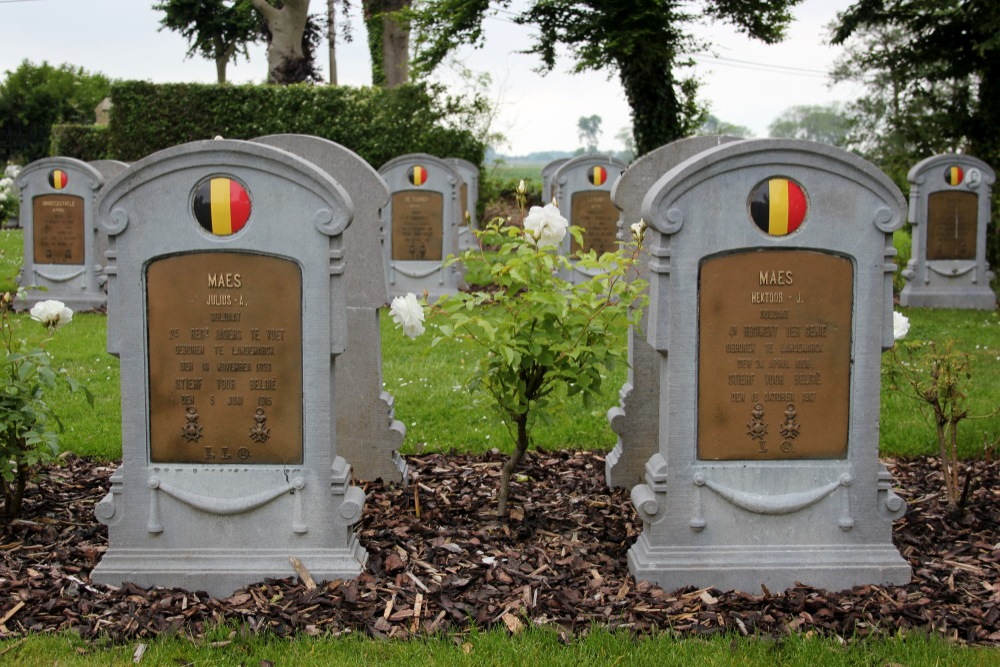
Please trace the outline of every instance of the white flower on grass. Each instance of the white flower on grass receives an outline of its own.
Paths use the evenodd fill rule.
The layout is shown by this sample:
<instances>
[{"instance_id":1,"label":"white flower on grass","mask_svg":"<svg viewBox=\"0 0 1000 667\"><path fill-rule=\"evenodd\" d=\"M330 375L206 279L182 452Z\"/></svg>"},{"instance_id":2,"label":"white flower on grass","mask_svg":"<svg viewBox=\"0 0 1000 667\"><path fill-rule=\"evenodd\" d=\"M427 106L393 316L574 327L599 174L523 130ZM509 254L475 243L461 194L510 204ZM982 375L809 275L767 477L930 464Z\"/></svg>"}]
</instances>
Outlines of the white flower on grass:
<instances>
[{"instance_id":1,"label":"white flower on grass","mask_svg":"<svg viewBox=\"0 0 1000 667\"><path fill-rule=\"evenodd\" d=\"M548 204L543 207L532 206L524 220L524 229L535 241L539 247L546 246L558 246L566 235L569 222L560 213L558 207L553 204Z\"/></svg>"},{"instance_id":2,"label":"white flower on grass","mask_svg":"<svg viewBox=\"0 0 1000 667\"><path fill-rule=\"evenodd\" d=\"M905 337L909 331L910 325L908 318L897 311L894 311L893 316L893 330L894 340L899 340Z\"/></svg>"},{"instance_id":3,"label":"white flower on grass","mask_svg":"<svg viewBox=\"0 0 1000 667\"><path fill-rule=\"evenodd\" d=\"M31 318L41 323L46 327L50 329L60 328L71 321L73 314L72 309L66 307L64 303L57 300L47 300L38 303L29 310Z\"/></svg>"},{"instance_id":4,"label":"white flower on grass","mask_svg":"<svg viewBox=\"0 0 1000 667\"><path fill-rule=\"evenodd\" d=\"M424 310L413 293L409 293L404 297L399 295L393 299L390 306L390 314L397 326L402 326L405 334L412 338L416 338L424 332Z\"/></svg>"}]
</instances>

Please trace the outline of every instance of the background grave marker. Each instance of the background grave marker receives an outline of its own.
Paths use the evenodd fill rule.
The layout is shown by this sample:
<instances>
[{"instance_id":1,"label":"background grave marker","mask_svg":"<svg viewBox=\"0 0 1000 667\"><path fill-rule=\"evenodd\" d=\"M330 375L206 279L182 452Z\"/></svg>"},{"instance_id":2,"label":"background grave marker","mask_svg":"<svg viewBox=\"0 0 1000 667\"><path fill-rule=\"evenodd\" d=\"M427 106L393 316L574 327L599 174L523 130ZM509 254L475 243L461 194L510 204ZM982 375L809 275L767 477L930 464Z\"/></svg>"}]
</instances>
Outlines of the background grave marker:
<instances>
[{"instance_id":1,"label":"background grave marker","mask_svg":"<svg viewBox=\"0 0 1000 667\"><path fill-rule=\"evenodd\" d=\"M996 306L996 296L989 285L994 275L986 262L986 239L991 216L991 193L996 173L979 159L967 155L947 154L927 158L911 168L907 176L910 183L909 220L912 225L912 254L903 274L907 282L900 295L900 304L904 306L993 310Z\"/></svg>"}]
</instances>

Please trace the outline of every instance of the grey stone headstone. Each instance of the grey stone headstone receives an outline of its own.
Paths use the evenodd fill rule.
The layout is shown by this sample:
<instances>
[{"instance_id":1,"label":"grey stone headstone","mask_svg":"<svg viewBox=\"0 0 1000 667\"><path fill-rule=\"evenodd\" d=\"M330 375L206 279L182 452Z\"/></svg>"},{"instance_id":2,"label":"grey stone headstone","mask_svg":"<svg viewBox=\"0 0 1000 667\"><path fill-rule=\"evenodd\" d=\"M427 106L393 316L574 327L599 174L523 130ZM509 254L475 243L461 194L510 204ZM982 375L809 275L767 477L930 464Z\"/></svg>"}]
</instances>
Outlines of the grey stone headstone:
<instances>
[{"instance_id":1,"label":"grey stone headstone","mask_svg":"<svg viewBox=\"0 0 1000 667\"><path fill-rule=\"evenodd\" d=\"M460 194L464 193L464 202L461 206L461 216L458 229L458 251L462 252L466 250L477 248L478 243L471 229L478 228L477 213L477 204L479 196L479 169L475 164L460 158L446 158L445 162L452 166L462 179L463 183L460 187Z\"/></svg>"},{"instance_id":2,"label":"grey stone headstone","mask_svg":"<svg viewBox=\"0 0 1000 667\"><path fill-rule=\"evenodd\" d=\"M24 231L24 258L18 284L27 287L44 287L45 291L27 290L28 308L39 302L52 299L61 301L74 310L90 310L106 306L107 299L103 286L103 243L99 238L93 206L96 195L104 183L101 173L90 165L74 158L54 157L35 161L23 168L16 180L20 193L20 224Z\"/></svg>"},{"instance_id":3,"label":"grey stone headstone","mask_svg":"<svg viewBox=\"0 0 1000 667\"><path fill-rule=\"evenodd\" d=\"M629 357L628 378L620 390L620 404L607 412L609 424L618 437L616 445L606 458L606 480L609 486L629 489L642 482L646 461L657 452L659 432L659 355L644 338L648 327L648 310L643 310L639 330L630 327L628 335ZM627 168L612 190L612 200L621 211L620 238L624 241L632 241L631 225L641 220L642 199L661 176L684 160L702 151L739 138L723 136L703 136L679 140L645 154ZM637 262L643 279L647 279L649 256L646 244L642 244Z\"/></svg>"},{"instance_id":4,"label":"grey stone headstone","mask_svg":"<svg viewBox=\"0 0 1000 667\"><path fill-rule=\"evenodd\" d=\"M967 155L945 154L927 158L911 168L907 177L910 184L909 203L909 220L912 225L912 253L903 274L907 282L900 295L900 304L904 306L992 310L996 308L996 296L990 287L994 275L987 263L986 252L988 227L991 220L991 193L996 174L985 162Z\"/></svg>"},{"instance_id":5,"label":"grey stone headstone","mask_svg":"<svg viewBox=\"0 0 1000 667\"><path fill-rule=\"evenodd\" d=\"M354 219L343 235L345 252L345 279L347 287L347 346L336 362L336 385L352 389L338 395L336 411L338 453L348 461L357 480L406 481L406 461L398 454L406 432L405 425L394 417L394 397L383 389L379 310L387 301L384 278L383 242L380 209L388 203L388 188L381 176L356 153L334 142L313 136L288 134L267 136L253 140L298 155L322 169L343 187L354 204Z\"/></svg>"},{"instance_id":6,"label":"grey stone headstone","mask_svg":"<svg viewBox=\"0 0 1000 667\"><path fill-rule=\"evenodd\" d=\"M219 140L190 143L161 151L131 165L103 189L97 202L99 223L109 237L108 265L109 285L108 351L121 359L123 463L111 477L111 489L94 511L109 528L109 548L91 575L96 582L118 585L124 581L205 591L217 598L263 578L296 576L290 557L297 558L315 580L349 579L359 574L368 556L350 528L360 517L366 494L350 483L350 466L338 453L334 416L339 395L353 387L337 388L334 360L347 340L344 232L353 217L353 205L343 188L319 167L288 152L252 142Z\"/></svg>"},{"instance_id":7,"label":"grey stone headstone","mask_svg":"<svg viewBox=\"0 0 1000 667\"><path fill-rule=\"evenodd\" d=\"M747 140L699 152L663 175L643 198L642 216L651 226L647 233L651 278L648 341L660 355L659 451L647 462L645 482L632 488L631 499L644 524L642 533L627 557L636 579L652 581L669 590L689 586L760 592L762 585L776 592L798 583L836 590L860 584L906 583L911 569L891 543L891 521L905 512L905 503L891 491L891 476L878 458L881 353L893 345L891 278L895 253L890 235L904 223L905 204L897 187L872 165L841 149L796 140Z\"/></svg>"},{"instance_id":8,"label":"grey stone headstone","mask_svg":"<svg viewBox=\"0 0 1000 667\"><path fill-rule=\"evenodd\" d=\"M109 182L115 176L128 167L128 163L120 161L104 159L91 161L87 163L100 173L105 183ZM107 277L104 275L103 271L108 244L107 236L98 228L96 241L95 256L100 264L102 272L98 279L101 288L106 292Z\"/></svg>"},{"instance_id":9,"label":"grey stone headstone","mask_svg":"<svg viewBox=\"0 0 1000 667\"><path fill-rule=\"evenodd\" d=\"M584 251L594 249L599 254L618 250L617 231L619 213L611 199L611 191L627 166L618 159L606 155L588 154L569 159L559 167L553 176L552 188L559 210L569 223L583 228ZM564 278L574 283L584 281L593 276L594 272L579 266L574 262L573 267ZM578 250L571 235L567 234L562 243L560 250L562 255L573 255Z\"/></svg>"},{"instance_id":10,"label":"grey stone headstone","mask_svg":"<svg viewBox=\"0 0 1000 667\"><path fill-rule=\"evenodd\" d=\"M542 205L550 203L555 195L553 177L560 167L567 162L570 158L562 158L551 161L543 166L541 173L542 177Z\"/></svg>"},{"instance_id":11,"label":"grey stone headstone","mask_svg":"<svg viewBox=\"0 0 1000 667\"><path fill-rule=\"evenodd\" d=\"M388 296L393 297L411 292L419 296L426 292L430 300L459 291L464 285L463 273L459 264L444 266L447 258L458 254L458 228L463 209L460 199L461 176L446 161L427 154L408 154L391 160L378 170L389 186L390 201L382 210L385 239L386 280Z\"/></svg>"}]
</instances>

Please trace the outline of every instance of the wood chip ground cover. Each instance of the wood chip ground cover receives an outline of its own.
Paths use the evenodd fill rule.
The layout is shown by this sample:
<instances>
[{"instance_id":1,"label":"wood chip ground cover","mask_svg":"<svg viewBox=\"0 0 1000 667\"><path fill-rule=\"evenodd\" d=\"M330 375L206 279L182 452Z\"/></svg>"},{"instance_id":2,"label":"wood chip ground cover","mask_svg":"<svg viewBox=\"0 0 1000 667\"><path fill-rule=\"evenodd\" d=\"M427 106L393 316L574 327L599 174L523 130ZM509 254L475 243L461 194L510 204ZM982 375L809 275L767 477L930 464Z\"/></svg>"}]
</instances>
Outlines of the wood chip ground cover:
<instances>
[{"instance_id":1,"label":"wood chip ground cover","mask_svg":"<svg viewBox=\"0 0 1000 667\"><path fill-rule=\"evenodd\" d=\"M404 638L421 633L500 627L516 633L529 624L555 626L562 633L584 633L593 627L622 628L640 635L667 629L684 636L724 633L780 635L795 631L851 638L894 635L898 630L929 632L971 644L1000 645L1000 482L996 463L970 462L974 481L965 518L949 520L941 501L940 471L932 459L890 461L899 492L909 503L908 515L895 523L894 542L913 567L913 581L907 586L862 586L836 593L804 586L753 595L711 589L668 591L633 579L626 566L626 552L642 530L625 491L605 489L603 457L595 452L530 452L512 489L512 516L501 522L493 513L502 457L434 454L408 458L413 482L405 487L368 484L365 514L357 530L371 557L365 572L355 580L314 583L307 576L268 581L242 589L225 600L175 589L112 588L90 582L89 573L107 547L107 529L94 519L93 508L107 490L112 465L74 457L49 470L28 490L23 517L0 524L0 639L62 629L121 642L168 633L198 638L223 623L277 636L358 633L376 637Z\"/></svg>"}]
</instances>

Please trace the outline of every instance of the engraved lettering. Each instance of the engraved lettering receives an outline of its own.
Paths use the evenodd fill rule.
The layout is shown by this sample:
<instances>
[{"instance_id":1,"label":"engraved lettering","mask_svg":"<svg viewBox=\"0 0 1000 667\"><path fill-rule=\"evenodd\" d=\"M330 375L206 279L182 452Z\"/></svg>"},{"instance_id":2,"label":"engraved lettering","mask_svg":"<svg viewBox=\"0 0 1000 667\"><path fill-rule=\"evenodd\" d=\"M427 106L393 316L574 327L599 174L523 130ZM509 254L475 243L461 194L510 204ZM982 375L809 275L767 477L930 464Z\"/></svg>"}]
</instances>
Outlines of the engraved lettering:
<instances>
[{"instance_id":1,"label":"engraved lettering","mask_svg":"<svg viewBox=\"0 0 1000 667\"><path fill-rule=\"evenodd\" d=\"M746 396L744 392L732 392L730 401L734 403L742 403L746 401Z\"/></svg>"},{"instance_id":2,"label":"engraved lettering","mask_svg":"<svg viewBox=\"0 0 1000 667\"><path fill-rule=\"evenodd\" d=\"M764 270L759 272L759 285L789 285L793 284L793 276L792 271L787 270L769 271Z\"/></svg>"},{"instance_id":3,"label":"engraved lettering","mask_svg":"<svg viewBox=\"0 0 1000 667\"><path fill-rule=\"evenodd\" d=\"M784 385L784 375L781 374L771 373L764 374L765 384L770 385Z\"/></svg>"},{"instance_id":4,"label":"engraved lettering","mask_svg":"<svg viewBox=\"0 0 1000 667\"><path fill-rule=\"evenodd\" d=\"M783 292L751 292L751 303L755 304L776 303L783 303Z\"/></svg>"},{"instance_id":5,"label":"engraved lettering","mask_svg":"<svg viewBox=\"0 0 1000 667\"><path fill-rule=\"evenodd\" d=\"M280 341L284 340L284 329L267 329L267 340L272 341Z\"/></svg>"},{"instance_id":6,"label":"engraved lettering","mask_svg":"<svg viewBox=\"0 0 1000 667\"><path fill-rule=\"evenodd\" d=\"M783 343L781 346L781 353L822 353L824 344L822 343Z\"/></svg>"},{"instance_id":7,"label":"engraved lettering","mask_svg":"<svg viewBox=\"0 0 1000 667\"><path fill-rule=\"evenodd\" d=\"M236 390L236 383L235 379L229 378L216 378L216 388L220 390Z\"/></svg>"},{"instance_id":8,"label":"engraved lettering","mask_svg":"<svg viewBox=\"0 0 1000 667\"><path fill-rule=\"evenodd\" d=\"M256 372L261 373L270 373L272 370L272 362L256 362Z\"/></svg>"},{"instance_id":9,"label":"engraved lettering","mask_svg":"<svg viewBox=\"0 0 1000 667\"><path fill-rule=\"evenodd\" d=\"M227 361L225 362L217 362L216 369L219 372L251 372L251 362L235 362Z\"/></svg>"},{"instance_id":10,"label":"engraved lettering","mask_svg":"<svg viewBox=\"0 0 1000 667\"><path fill-rule=\"evenodd\" d=\"M737 359L737 368L744 368L748 369L751 368L751 359Z\"/></svg>"},{"instance_id":11,"label":"engraved lettering","mask_svg":"<svg viewBox=\"0 0 1000 667\"><path fill-rule=\"evenodd\" d=\"M826 337L826 333L827 329L826 325L807 325L805 328L805 333L806 337Z\"/></svg>"},{"instance_id":12,"label":"engraved lettering","mask_svg":"<svg viewBox=\"0 0 1000 667\"><path fill-rule=\"evenodd\" d=\"M764 392L764 402L777 402L786 403L794 401L795 394L792 392Z\"/></svg>"},{"instance_id":13,"label":"engraved lettering","mask_svg":"<svg viewBox=\"0 0 1000 667\"><path fill-rule=\"evenodd\" d=\"M242 287L242 281L241 274L237 273L210 273L208 276L208 286L211 288L227 288L232 289Z\"/></svg>"},{"instance_id":14,"label":"engraved lettering","mask_svg":"<svg viewBox=\"0 0 1000 667\"><path fill-rule=\"evenodd\" d=\"M790 310L760 310L759 315L761 319L769 319L773 320L784 319L789 319Z\"/></svg>"},{"instance_id":15,"label":"engraved lettering","mask_svg":"<svg viewBox=\"0 0 1000 667\"><path fill-rule=\"evenodd\" d=\"M227 398L227 405L234 406L242 406L244 403L244 397L241 395L232 395Z\"/></svg>"},{"instance_id":16,"label":"engraved lettering","mask_svg":"<svg viewBox=\"0 0 1000 667\"><path fill-rule=\"evenodd\" d=\"M200 340L207 339L209 331L209 328L205 327L199 327L195 328L190 328L190 338L193 340Z\"/></svg>"},{"instance_id":17,"label":"engraved lettering","mask_svg":"<svg viewBox=\"0 0 1000 667\"><path fill-rule=\"evenodd\" d=\"M240 345L238 346L233 346L231 351L234 356L273 356L276 354L275 350L275 346L255 345Z\"/></svg>"},{"instance_id":18,"label":"engraved lettering","mask_svg":"<svg viewBox=\"0 0 1000 667\"><path fill-rule=\"evenodd\" d=\"M727 353L755 353L755 343L727 343L725 347Z\"/></svg>"},{"instance_id":19,"label":"engraved lettering","mask_svg":"<svg viewBox=\"0 0 1000 667\"><path fill-rule=\"evenodd\" d=\"M207 296L206 305L211 306L227 306L232 305L232 299L230 294L208 294Z\"/></svg>"},{"instance_id":20,"label":"engraved lettering","mask_svg":"<svg viewBox=\"0 0 1000 667\"><path fill-rule=\"evenodd\" d=\"M215 330L215 340L242 340L242 331L238 329L225 328Z\"/></svg>"},{"instance_id":21,"label":"engraved lettering","mask_svg":"<svg viewBox=\"0 0 1000 667\"><path fill-rule=\"evenodd\" d=\"M177 378L175 381L175 389L180 390L201 390L203 378Z\"/></svg>"},{"instance_id":22,"label":"engraved lettering","mask_svg":"<svg viewBox=\"0 0 1000 667\"><path fill-rule=\"evenodd\" d=\"M744 337L775 337L778 329L777 325L744 325L743 330Z\"/></svg>"},{"instance_id":23,"label":"engraved lettering","mask_svg":"<svg viewBox=\"0 0 1000 667\"><path fill-rule=\"evenodd\" d=\"M240 322L241 313L235 312L215 312L210 314L210 322L231 322L236 323Z\"/></svg>"},{"instance_id":24,"label":"engraved lettering","mask_svg":"<svg viewBox=\"0 0 1000 667\"><path fill-rule=\"evenodd\" d=\"M275 391L277 388L277 378L251 378L249 381L249 387L251 390L262 391Z\"/></svg>"},{"instance_id":25,"label":"engraved lettering","mask_svg":"<svg viewBox=\"0 0 1000 667\"><path fill-rule=\"evenodd\" d=\"M187 361L182 361L178 363L182 372L186 371L188 372L193 371L193 366L194 366L193 362Z\"/></svg>"},{"instance_id":26,"label":"engraved lettering","mask_svg":"<svg viewBox=\"0 0 1000 667\"><path fill-rule=\"evenodd\" d=\"M817 371L818 372L796 373L794 377L794 381L796 385L821 385L821 373Z\"/></svg>"},{"instance_id":27,"label":"engraved lettering","mask_svg":"<svg viewBox=\"0 0 1000 667\"><path fill-rule=\"evenodd\" d=\"M747 386L753 385L755 373L733 373L728 375L728 384L732 386L734 385Z\"/></svg>"}]
</instances>

